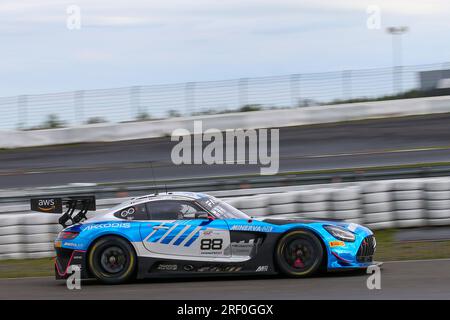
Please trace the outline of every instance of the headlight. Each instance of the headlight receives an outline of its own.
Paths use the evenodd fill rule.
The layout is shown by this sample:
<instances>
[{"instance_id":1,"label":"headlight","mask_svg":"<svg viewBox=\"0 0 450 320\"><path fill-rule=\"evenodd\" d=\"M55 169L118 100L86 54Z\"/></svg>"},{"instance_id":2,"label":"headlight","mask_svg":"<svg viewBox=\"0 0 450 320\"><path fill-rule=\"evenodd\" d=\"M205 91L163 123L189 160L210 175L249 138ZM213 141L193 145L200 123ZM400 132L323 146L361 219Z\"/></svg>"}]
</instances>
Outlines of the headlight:
<instances>
[{"instance_id":1,"label":"headlight","mask_svg":"<svg viewBox=\"0 0 450 320\"><path fill-rule=\"evenodd\" d=\"M337 239L348 242L353 242L355 241L355 237L354 233L351 232L340 227L328 225L323 227L325 228L324 229L328 231L331 235Z\"/></svg>"}]
</instances>

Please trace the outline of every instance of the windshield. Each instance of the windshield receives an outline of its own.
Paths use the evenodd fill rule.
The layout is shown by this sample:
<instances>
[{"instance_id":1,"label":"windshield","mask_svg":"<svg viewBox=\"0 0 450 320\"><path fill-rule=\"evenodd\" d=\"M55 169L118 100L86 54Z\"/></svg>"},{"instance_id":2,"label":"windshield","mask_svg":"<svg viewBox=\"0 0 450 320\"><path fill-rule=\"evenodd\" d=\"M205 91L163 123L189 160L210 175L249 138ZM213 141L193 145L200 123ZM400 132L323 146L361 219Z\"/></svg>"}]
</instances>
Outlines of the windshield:
<instances>
[{"instance_id":1,"label":"windshield","mask_svg":"<svg viewBox=\"0 0 450 320\"><path fill-rule=\"evenodd\" d=\"M198 200L199 204L208 210L218 218L223 219L250 219L250 217L244 213L223 201L211 196L206 196L208 197L203 197Z\"/></svg>"}]
</instances>

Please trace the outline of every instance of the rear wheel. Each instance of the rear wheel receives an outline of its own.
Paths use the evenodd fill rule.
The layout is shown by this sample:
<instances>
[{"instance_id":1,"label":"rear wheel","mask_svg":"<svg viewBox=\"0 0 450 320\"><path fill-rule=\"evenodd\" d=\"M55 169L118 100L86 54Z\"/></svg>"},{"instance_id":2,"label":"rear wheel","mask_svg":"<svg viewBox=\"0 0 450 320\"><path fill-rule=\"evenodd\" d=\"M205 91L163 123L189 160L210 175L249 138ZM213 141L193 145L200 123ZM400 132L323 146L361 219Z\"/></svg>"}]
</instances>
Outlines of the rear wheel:
<instances>
[{"instance_id":1,"label":"rear wheel","mask_svg":"<svg viewBox=\"0 0 450 320\"><path fill-rule=\"evenodd\" d=\"M320 241L315 234L306 230L295 230L284 235L279 241L276 250L275 256L278 267L285 275L296 277L304 277L309 276L315 273L321 265L323 257L323 249Z\"/></svg>"},{"instance_id":2,"label":"rear wheel","mask_svg":"<svg viewBox=\"0 0 450 320\"><path fill-rule=\"evenodd\" d=\"M91 273L99 280L108 284L117 284L125 282L131 278L134 273L136 265L136 257L133 248L129 242L121 238L112 236L108 236L100 239L93 246L88 255L88 263Z\"/></svg>"}]
</instances>

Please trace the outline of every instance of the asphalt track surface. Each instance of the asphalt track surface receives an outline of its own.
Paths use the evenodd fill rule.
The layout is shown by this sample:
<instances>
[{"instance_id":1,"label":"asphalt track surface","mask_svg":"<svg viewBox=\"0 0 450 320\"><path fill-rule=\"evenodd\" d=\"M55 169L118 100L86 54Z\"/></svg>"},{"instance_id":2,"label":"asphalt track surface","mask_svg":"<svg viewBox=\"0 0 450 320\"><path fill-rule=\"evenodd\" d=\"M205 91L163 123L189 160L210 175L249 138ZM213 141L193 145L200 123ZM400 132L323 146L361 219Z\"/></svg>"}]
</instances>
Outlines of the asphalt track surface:
<instances>
[{"instance_id":1,"label":"asphalt track surface","mask_svg":"<svg viewBox=\"0 0 450 320\"><path fill-rule=\"evenodd\" d=\"M450 258L440 260L430 260L395 262L388 262L383 265L381 273L381 289L369 290L366 285L369 275L362 273L336 273L301 279L294 279L279 277L220 277L156 280L147 280L129 284L110 286L106 286L91 280L82 282L80 290L68 290L64 281L57 281L50 277L40 278L4 279L0 281L0 299L115 299L122 300L126 299L185 300L239 300L243 299L252 300L273 299L294 300L317 299L433 299L450 299Z\"/></svg>"},{"instance_id":2,"label":"asphalt track surface","mask_svg":"<svg viewBox=\"0 0 450 320\"><path fill-rule=\"evenodd\" d=\"M439 114L418 117L369 120L345 123L300 127L280 128L280 172L380 166L450 161L450 114ZM149 165L150 160L155 163L156 179L171 179L248 174L260 174L260 165L174 165L170 158L171 151L176 142L171 142L169 137L139 140L108 143L94 143L81 145L55 146L0 151L0 188L14 188L59 185L77 182L116 182L134 180L151 180L152 174Z\"/></svg>"}]
</instances>

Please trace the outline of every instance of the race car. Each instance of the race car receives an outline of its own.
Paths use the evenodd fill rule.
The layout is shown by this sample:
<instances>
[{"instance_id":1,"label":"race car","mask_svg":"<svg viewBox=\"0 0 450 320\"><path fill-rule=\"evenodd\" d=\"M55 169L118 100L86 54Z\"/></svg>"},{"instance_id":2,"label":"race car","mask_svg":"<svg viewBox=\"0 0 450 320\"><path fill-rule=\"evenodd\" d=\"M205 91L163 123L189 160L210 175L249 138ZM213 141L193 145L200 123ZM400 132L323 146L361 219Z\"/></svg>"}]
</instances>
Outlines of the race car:
<instances>
[{"instance_id":1,"label":"race car","mask_svg":"<svg viewBox=\"0 0 450 320\"><path fill-rule=\"evenodd\" d=\"M75 265L80 267L82 279L95 278L107 284L119 284L135 278L167 277L200 275L263 274L282 274L293 277L304 277L312 275L321 269L325 271L366 268L374 263L373 258L376 247L375 237L369 229L360 225L337 221L295 219L280 219L275 217L253 218L220 199L203 193L181 192L168 192L132 198L102 213L94 213L93 217L87 219L86 212L95 210L95 197L89 196L59 198L31 199L32 210L43 212L62 213L64 205L68 210L58 220L65 228L58 235L54 244L56 252L55 271L57 280L69 277L69 267Z\"/></svg>"}]
</instances>

